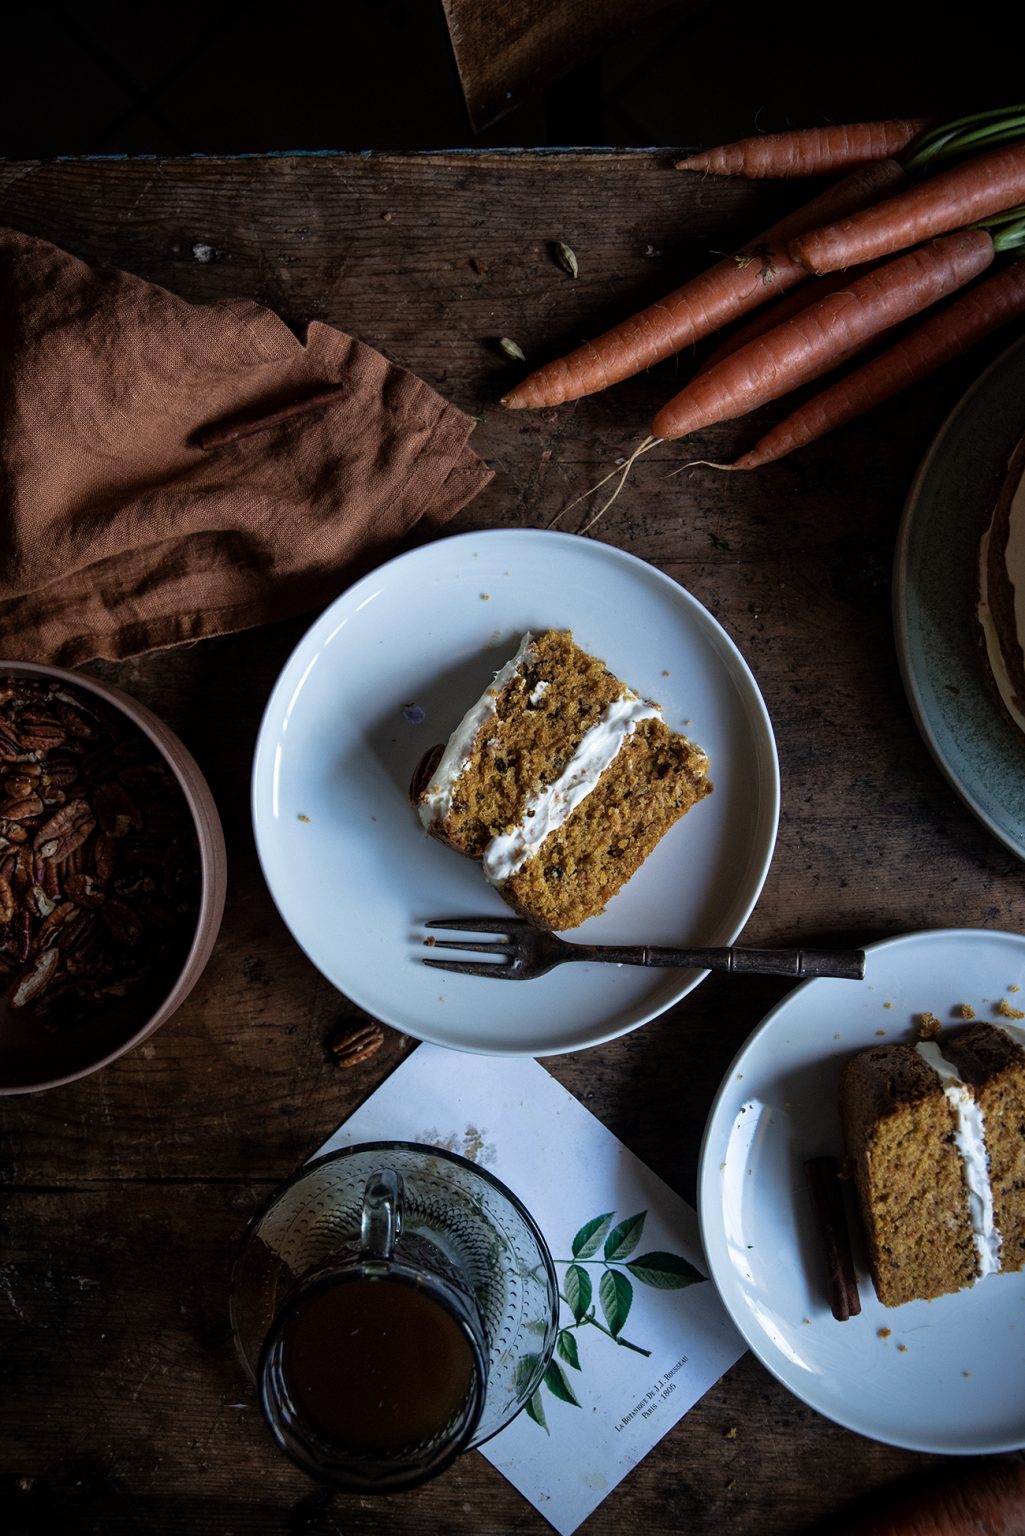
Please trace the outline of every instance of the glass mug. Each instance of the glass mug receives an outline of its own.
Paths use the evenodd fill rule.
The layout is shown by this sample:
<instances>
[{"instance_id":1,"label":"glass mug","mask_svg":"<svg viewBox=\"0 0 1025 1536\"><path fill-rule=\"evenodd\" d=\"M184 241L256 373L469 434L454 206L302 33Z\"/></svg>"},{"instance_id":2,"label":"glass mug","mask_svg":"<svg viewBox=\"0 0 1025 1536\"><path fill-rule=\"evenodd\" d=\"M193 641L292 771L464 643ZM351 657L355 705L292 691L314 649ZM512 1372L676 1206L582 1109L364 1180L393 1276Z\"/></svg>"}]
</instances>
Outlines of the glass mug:
<instances>
[{"instance_id":1,"label":"glass mug","mask_svg":"<svg viewBox=\"0 0 1025 1536\"><path fill-rule=\"evenodd\" d=\"M364 1493L412 1488L443 1471L461 1452L484 1442L511 1421L539 1387L555 1346L559 1301L554 1267L544 1239L525 1207L492 1174L456 1154L421 1144L379 1142L349 1147L308 1163L280 1188L248 1228L234 1271L230 1309L236 1348L256 1385L264 1415L277 1444L309 1474L341 1488Z\"/></svg>"}]
</instances>

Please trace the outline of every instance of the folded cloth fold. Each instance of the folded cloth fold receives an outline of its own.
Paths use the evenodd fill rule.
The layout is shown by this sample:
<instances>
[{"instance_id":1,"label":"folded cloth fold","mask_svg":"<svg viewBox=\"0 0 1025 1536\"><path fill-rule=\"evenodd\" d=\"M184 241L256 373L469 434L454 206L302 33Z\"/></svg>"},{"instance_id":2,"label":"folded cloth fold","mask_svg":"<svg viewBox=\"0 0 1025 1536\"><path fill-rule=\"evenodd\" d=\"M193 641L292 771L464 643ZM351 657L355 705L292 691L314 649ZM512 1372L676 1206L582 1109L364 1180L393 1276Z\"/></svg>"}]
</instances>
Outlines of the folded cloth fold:
<instances>
[{"instance_id":1,"label":"folded cloth fold","mask_svg":"<svg viewBox=\"0 0 1025 1536\"><path fill-rule=\"evenodd\" d=\"M493 473L467 445L474 422L418 378L350 336L314 320L301 341L275 313L247 300L196 305L125 271L96 269L45 241L0 227L0 655L72 665L99 657L118 658L297 615L336 596L353 561L381 557L422 518L438 528L485 485ZM277 415L277 424L204 449L215 426ZM289 415L290 408L326 392L312 410Z\"/></svg>"}]
</instances>

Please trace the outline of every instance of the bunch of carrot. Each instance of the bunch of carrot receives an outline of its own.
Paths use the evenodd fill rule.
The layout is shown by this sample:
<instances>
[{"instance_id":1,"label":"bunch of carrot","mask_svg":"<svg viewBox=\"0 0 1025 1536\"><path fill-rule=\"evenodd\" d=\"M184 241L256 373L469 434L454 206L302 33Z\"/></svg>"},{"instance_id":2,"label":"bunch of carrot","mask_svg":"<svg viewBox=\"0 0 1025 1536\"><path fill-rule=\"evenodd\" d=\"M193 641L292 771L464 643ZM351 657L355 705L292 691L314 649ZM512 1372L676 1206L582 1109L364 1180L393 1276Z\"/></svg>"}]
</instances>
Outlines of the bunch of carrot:
<instances>
[{"instance_id":1,"label":"bunch of carrot","mask_svg":"<svg viewBox=\"0 0 1025 1536\"><path fill-rule=\"evenodd\" d=\"M727 469L750 469L780 458L902 390L1011 319L1025 313L1025 259L1002 266L981 282L974 282L1002 254L1025 242L1025 107L981 114L934 128L921 118L800 130L742 141L680 160L677 168L724 175L789 177L844 170L844 179L739 250L611 330L536 371L502 399L508 409L559 405L622 381L744 317L753 316L699 367L686 386L656 414L651 433L627 463L656 444L747 413L845 365L887 331L963 289L959 297L814 396Z\"/></svg>"}]
</instances>

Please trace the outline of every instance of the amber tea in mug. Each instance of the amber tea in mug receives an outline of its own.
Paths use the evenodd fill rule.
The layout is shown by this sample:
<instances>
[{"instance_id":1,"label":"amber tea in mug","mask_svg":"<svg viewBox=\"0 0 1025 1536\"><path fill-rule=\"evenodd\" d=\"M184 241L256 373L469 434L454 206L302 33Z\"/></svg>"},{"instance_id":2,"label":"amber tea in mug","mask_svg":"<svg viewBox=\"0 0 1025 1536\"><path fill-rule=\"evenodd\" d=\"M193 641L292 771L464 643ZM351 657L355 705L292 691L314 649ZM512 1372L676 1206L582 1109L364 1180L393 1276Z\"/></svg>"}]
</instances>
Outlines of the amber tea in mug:
<instances>
[{"instance_id":1,"label":"amber tea in mug","mask_svg":"<svg viewBox=\"0 0 1025 1536\"><path fill-rule=\"evenodd\" d=\"M271 1412L289 1417L291 1430L333 1461L350 1458L356 1463L380 1463L390 1486L408 1463L411 1475L419 1481L425 1467L436 1472L435 1453L443 1448L446 1460L458 1452L477 1422L483 1373L481 1354L472 1336L472 1322L421 1280L399 1269L375 1275L364 1266L348 1276L328 1275L293 1301L279 1330L268 1388L278 1397Z\"/></svg>"}]
</instances>

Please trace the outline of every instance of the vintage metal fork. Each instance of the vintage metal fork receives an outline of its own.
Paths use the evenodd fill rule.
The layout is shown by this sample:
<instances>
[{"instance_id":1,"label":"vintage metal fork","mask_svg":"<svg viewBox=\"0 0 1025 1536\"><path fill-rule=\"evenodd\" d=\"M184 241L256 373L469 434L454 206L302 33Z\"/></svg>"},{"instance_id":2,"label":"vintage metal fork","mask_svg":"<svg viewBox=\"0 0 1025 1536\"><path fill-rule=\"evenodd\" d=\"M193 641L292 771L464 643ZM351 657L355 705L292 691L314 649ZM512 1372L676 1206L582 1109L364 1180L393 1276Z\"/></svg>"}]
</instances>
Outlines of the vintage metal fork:
<instances>
[{"instance_id":1,"label":"vintage metal fork","mask_svg":"<svg viewBox=\"0 0 1025 1536\"><path fill-rule=\"evenodd\" d=\"M474 934L494 934L492 940L426 938L426 947L486 953L498 957L498 963L451 960L423 956L425 965L449 971L498 979L531 979L542 975L563 962L580 961L647 966L659 966L790 977L798 979L820 976L861 980L866 972L864 950L821 950L796 948L756 949L743 947L681 948L643 945L619 946L570 943L523 920L485 917L426 921L426 928Z\"/></svg>"}]
</instances>

